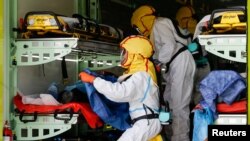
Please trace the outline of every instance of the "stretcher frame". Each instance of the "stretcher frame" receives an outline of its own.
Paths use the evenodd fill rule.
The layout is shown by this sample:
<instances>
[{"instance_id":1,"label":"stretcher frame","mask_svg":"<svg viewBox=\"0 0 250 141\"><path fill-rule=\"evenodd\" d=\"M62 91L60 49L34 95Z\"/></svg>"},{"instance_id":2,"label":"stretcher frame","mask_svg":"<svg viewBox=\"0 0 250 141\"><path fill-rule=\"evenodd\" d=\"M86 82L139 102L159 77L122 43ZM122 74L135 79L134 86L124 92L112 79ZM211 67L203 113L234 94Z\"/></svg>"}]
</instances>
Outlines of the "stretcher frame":
<instances>
[{"instance_id":1,"label":"stretcher frame","mask_svg":"<svg viewBox=\"0 0 250 141\"><path fill-rule=\"evenodd\" d=\"M57 114L57 118L55 118L54 114L38 114L40 115L32 114L25 114L21 116L20 114L14 114L15 128L15 134L18 141L38 140L43 139L49 138L60 134L67 131L68 130L72 127L72 124L76 124L77 122L78 114L74 114L71 118L69 114ZM49 125L53 125L54 126L49 126Z\"/></svg>"},{"instance_id":2,"label":"stretcher frame","mask_svg":"<svg viewBox=\"0 0 250 141\"><path fill-rule=\"evenodd\" d=\"M199 43L203 46L205 46L205 50L219 57L233 61L237 62L246 63L246 39L246 35L244 34L234 34L226 35L220 34L218 35L198 35Z\"/></svg>"},{"instance_id":3,"label":"stretcher frame","mask_svg":"<svg viewBox=\"0 0 250 141\"><path fill-rule=\"evenodd\" d=\"M72 51L72 49L76 47L78 38L40 38L38 39L18 39L13 42L15 52L12 54L15 54L13 61L16 61L18 67L19 66L26 66L42 64L50 62L60 58L68 54Z\"/></svg>"},{"instance_id":4,"label":"stretcher frame","mask_svg":"<svg viewBox=\"0 0 250 141\"><path fill-rule=\"evenodd\" d=\"M120 59L120 50L118 44L99 41L89 40L84 40L76 38L36 38L34 39L19 39L13 40L12 55L12 64L19 66L29 66L42 64L61 59L62 57L71 53L75 53L78 57L77 62L84 68L88 68L92 70L101 70L111 68L119 65Z\"/></svg>"},{"instance_id":5,"label":"stretcher frame","mask_svg":"<svg viewBox=\"0 0 250 141\"><path fill-rule=\"evenodd\" d=\"M77 60L79 64L83 65L83 67L87 67L92 70L98 70L110 68L117 66L120 58L119 55L120 50L118 44L104 42L100 41L82 40L81 41L77 38L34 38L32 39L18 39L12 40L12 44L11 53L12 63L13 67L22 66L29 66L42 64L57 60L66 55L77 53L74 55L80 56ZM34 116L34 114L26 114L22 117L29 120L33 120L32 122L25 122L21 117L19 113L13 112L12 117L13 122L17 140L23 141L44 139L52 137L60 134L68 130L72 127L72 124L76 124L79 114L73 114L73 117L65 123L65 120L57 119L51 114L38 114ZM88 61L92 61L92 66L87 65L86 62L90 62ZM98 64L98 59L103 61L102 65ZM68 114L60 114L56 115L65 117ZM111 60L112 65L107 65L109 64Z\"/></svg>"}]
</instances>

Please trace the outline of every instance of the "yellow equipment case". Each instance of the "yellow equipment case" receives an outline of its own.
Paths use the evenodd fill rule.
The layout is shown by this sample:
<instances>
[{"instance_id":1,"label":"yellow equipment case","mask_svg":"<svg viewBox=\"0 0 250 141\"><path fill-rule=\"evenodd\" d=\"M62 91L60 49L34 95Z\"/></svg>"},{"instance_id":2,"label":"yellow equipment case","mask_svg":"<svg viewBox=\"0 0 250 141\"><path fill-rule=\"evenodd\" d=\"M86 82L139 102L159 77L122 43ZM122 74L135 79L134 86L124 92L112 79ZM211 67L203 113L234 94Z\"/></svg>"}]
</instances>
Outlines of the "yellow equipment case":
<instances>
[{"instance_id":1,"label":"yellow equipment case","mask_svg":"<svg viewBox=\"0 0 250 141\"><path fill-rule=\"evenodd\" d=\"M244 9L237 8L234 8L230 9L218 9L213 11L211 15L210 19L207 26L207 29L204 30L203 34L245 34L246 32L246 18ZM216 13L222 13L219 17L215 18L214 17Z\"/></svg>"}]
</instances>

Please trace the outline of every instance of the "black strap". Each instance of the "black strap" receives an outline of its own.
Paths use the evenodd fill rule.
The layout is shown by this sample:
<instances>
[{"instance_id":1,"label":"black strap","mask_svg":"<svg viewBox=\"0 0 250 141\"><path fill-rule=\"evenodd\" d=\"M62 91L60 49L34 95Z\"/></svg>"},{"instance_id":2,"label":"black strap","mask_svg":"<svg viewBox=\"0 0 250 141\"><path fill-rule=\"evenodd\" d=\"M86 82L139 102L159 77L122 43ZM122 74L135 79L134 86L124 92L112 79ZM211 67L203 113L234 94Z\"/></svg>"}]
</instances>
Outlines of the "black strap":
<instances>
[{"instance_id":1,"label":"black strap","mask_svg":"<svg viewBox=\"0 0 250 141\"><path fill-rule=\"evenodd\" d=\"M123 80L119 83L121 83L128 80L132 75L127 76L124 80Z\"/></svg>"},{"instance_id":2,"label":"black strap","mask_svg":"<svg viewBox=\"0 0 250 141\"><path fill-rule=\"evenodd\" d=\"M132 122L133 124L139 120L144 119L154 119L159 117L159 115L157 114L146 114L148 115L144 115L136 118L132 120Z\"/></svg>"},{"instance_id":3,"label":"black strap","mask_svg":"<svg viewBox=\"0 0 250 141\"><path fill-rule=\"evenodd\" d=\"M62 58L61 66L63 79L63 83L66 84L68 80L68 76L66 63L65 56Z\"/></svg>"},{"instance_id":4,"label":"black strap","mask_svg":"<svg viewBox=\"0 0 250 141\"><path fill-rule=\"evenodd\" d=\"M167 73L169 69L169 67L171 63L179 54L187 49L187 46L182 43L178 41L175 42L182 44L184 46L178 50L172 57L168 63L166 63L166 68L165 73ZM170 19L172 22L173 26L174 26L177 33L179 37L186 39L191 38L192 38L192 35L191 34L185 35L183 35L180 31L178 27L178 22L175 20Z\"/></svg>"},{"instance_id":5,"label":"black strap","mask_svg":"<svg viewBox=\"0 0 250 141\"><path fill-rule=\"evenodd\" d=\"M45 67L43 63L42 66L43 75L45 78Z\"/></svg>"},{"instance_id":6,"label":"black strap","mask_svg":"<svg viewBox=\"0 0 250 141\"><path fill-rule=\"evenodd\" d=\"M149 124L149 119L152 119L160 117L159 116L159 115L154 113L154 112L151 108L144 104L143 103L143 107L145 111L145 115L138 117L132 120L133 125L136 121L143 119L147 119L148 121L148 126ZM148 114L147 112L147 109L149 109L151 113L152 114Z\"/></svg>"},{"instance_id":7,"label":"black strap","mask_svg":"<svg viewBox=\"0 0 250 141\"><path fill-rule=\"evenodd\" d=\"M185 47L180 48L172 57L168 63L166 63L166 68L165 73L167 73L169 69L169 67L172 61L182 52L188 49L186 48L188 47L183 46Z\"/></svg>"},{"instance_id":8,"label":"black strap","mask_svg":"<svg viewBox=\"0 0 250 141\"><path fill-rule=\"evenodd\" d=\"M132 75L130 75L126 77L123 81L125 81L129 79Z\"/></svg>"}]
</instances>

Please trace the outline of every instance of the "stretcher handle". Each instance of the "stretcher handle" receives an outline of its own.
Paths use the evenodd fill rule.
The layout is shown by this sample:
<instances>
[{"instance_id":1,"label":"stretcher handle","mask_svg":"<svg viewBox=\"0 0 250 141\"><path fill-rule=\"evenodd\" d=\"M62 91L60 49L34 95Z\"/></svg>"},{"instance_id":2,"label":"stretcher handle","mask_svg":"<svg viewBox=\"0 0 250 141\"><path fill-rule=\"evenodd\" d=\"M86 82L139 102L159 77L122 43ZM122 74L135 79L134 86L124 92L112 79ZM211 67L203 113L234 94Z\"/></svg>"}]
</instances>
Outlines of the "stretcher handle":
<instances>
[{"instance_id":1,"label":"stretcher handle","mask_svg":"<svg viewBox=\"0 0 250 141\"><path fill-rule=\"evenodd\" d=\"M242 11L245 15L245 9L243 8L229 8L227 9L217 9L213 11L210 17L210 19L208 23L208 29L212 29L213 24L214 20L215 13L223 12L230 11Z\"/></svg>"},{"instance_id":2,"label":"stretcher handle","mask_svg":"<svg viewBox=\"0 0 250 141\"><path fill-rule=\"evenodd\" d=\"M19 120L23 122L23 123L34 122L37 120L37 112L34 112L33 115L33 119L23 119L25 112L25 110L24 110L20 113Z\"/></svg>"},{"instance_id":3,"label":"stretcher handle","mask_svg":"<svg viewBox=\"0 0 250 141\"><path fill-rule=\"evenodd\" d=\"M84 27L83 24L83 19L86 23L86 30L89 34L90 33L91 21L93 22L96 29L97 37L96 35L96 39L99 35L100 37L100 26L97 21L93 19L87 18L79 14L73 14L72 16L73 18L77 18L80 23L82 28Z\"/></svg>"},{"instance_id":4,"label":"stretcher handle","mask_svg":"<svg viewBox=\"0 0 250 141\"><path fill-rule=\"evenodd\" d=\"M62 113L59 113L59 110L55 110L54 117L55 119L60 120L64 120L65 124L67 123L72 119L73 115L73 110L74 109L70 108L69 116L63 117L61 117L58 115ZM64 113L63 112L63 114L64 114Z\"/></svg>"},{"instance_id":5,"label":"stretcher handle","mask_svg":"<svg viewBox=\"0 0 250 141\"><path fill-rule=\"evenodd\" d=\"M122 40L122 36L118 28L116 27L114 27L115 31L118 33L118 37L117 41L120 42L118 41Z\"/></svg>"}]
</instances>

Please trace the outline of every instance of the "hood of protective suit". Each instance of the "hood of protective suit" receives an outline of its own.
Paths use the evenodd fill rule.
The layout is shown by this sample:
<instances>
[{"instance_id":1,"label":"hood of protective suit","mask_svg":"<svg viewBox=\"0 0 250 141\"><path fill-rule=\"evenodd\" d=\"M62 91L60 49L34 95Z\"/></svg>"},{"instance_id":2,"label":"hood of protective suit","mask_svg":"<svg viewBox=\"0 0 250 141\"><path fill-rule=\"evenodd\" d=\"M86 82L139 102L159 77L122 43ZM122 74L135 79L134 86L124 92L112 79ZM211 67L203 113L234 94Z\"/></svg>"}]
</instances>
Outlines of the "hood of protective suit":
<instances>
[{"instance_id":1,"label":"hood of protective suit","mask_svg":"<svg viewBox=\"0 0 250 141\"><path fill-rule=\"evenodd\" d=\"M148 59L152 56L153 52L153 46L149 40L145 37L137 35L138 36L133 35L124 39L120 44L120 46L121 48L126 50L127 51L127 55L125 61L122 61L121 65L122 67L127 69L125 72L125 74L133 74L140 71L144 71L148 72L156 84L157 82L156 75L154 66L152 62Z\"/></svg>"},{"instance_id":2,"label":"hood of protective suit","mask_svg":"<svg viewBox=\"0 0 250 141\"><path fill-rule=\"evenodd\" d=\"M154 21L156 17L154 14L155 14L155 9L153 7L145 5L144 5L140 7L133 12L131 20L131 26L135 28L138 28L141 34L143 34L145 36L149 36L152 30L152 29L154 22Z\"/></svg>"},{"instance_id":3,"label":"hood of protective suit","mask_svg":"<svg viewBox=\"0 0 250 141\"><path fill-rule=\"evenodd\" d=\"M191 33L194 34L197 23L197 21L198 20L194 19L195 13L194 9L190 6L185 6L181 7L177 12L176 15L176 19L178 23L181 28L186 29Z\"/></svg>"}]
</instances>

